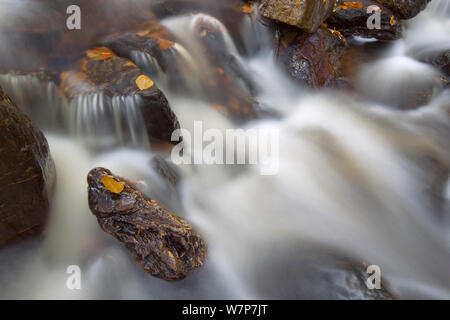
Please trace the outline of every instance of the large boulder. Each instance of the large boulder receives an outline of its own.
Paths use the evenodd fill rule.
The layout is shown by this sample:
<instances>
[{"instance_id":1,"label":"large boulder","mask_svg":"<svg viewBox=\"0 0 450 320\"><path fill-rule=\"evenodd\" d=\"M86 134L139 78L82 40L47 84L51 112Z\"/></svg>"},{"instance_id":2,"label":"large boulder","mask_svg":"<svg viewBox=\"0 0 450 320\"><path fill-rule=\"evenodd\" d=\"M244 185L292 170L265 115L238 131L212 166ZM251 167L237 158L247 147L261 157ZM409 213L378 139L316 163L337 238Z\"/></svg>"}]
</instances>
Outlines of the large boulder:
<instances>
[{"instance_id":1,"label":"large boulder","mask_svg":"<svg viewBox=\"0 0 450 320\"><path fill-rule=\"evenodd\" d=\"M305 30L311 33L315 32L326 18L331 14L336 0L261 0L260 11L262 15L268 18L282 22Z\"/></svg>"},{"instance_id":2,"label":"large boulder","mask_svg":"<svg viewBox=\"0 0 450 320\"><path fill-rule=\"evenodd\" d=\"M133 258L147 273L167 281L174 281L183 279L196 268L202 266L206 259L206 244L189 223L165 209L157 201L146 196L136 188L134 184L123 178L114 175L108 170L104 168L95 168L88 174L88 193L89 207L98 220L99 225L104 231L123 243L130 252Z\"/></svg>"},{"instance_id":3,"label":"large boulder","mask_svg":"<svg viewBox=\"0 0 450 320\"><path fill-rule=\"evenodd\" d=\"M39 234L45 225L50 195L52 191L55 178L55 169L47 141L43 134L30 120L11 100L1 88L0 89L0 146L0 247L26 237Z\"/></svg>"}]
</instances>

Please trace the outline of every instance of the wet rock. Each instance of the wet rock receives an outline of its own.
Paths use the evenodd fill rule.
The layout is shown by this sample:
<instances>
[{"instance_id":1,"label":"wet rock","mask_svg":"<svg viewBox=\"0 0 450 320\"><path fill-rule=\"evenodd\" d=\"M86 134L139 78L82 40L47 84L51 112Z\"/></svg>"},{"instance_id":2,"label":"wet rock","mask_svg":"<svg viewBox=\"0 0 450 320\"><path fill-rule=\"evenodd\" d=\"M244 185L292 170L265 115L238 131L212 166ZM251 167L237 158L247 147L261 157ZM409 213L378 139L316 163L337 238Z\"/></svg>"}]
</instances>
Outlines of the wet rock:
<instances>
[{"instance_id":1,"label":"wet rock","mask_svg":"<svg viewBox=\"0 0 450 320\"><path fill-rule=\"evenodd\" d=\"M335 249L328 248L315 245L300 245L294 240L288 244L280 241L263 250L259 248L254 250L253 255L255 261L253 265L259 265L257 269L250 267L241 271L243 275L256 289L261 295L261 299L301 299L338 300L391 300L396 298L394 294L382 277L380 289L369 289L365 283L370 275L366 272L367 265L356 259L350 257L346 254Z\"/></svg>"},{"instance_id":2,"label":"wet rock","mask_svg":"<svg viewBox=\"0 0 450 320\"><path fill-rule=\"evenodd\" d=\"M264 115L262 109L258 102L252 97L257 93L257 89L252 80L244 65L237 59L235 49L230 47L230 45L226 38L225 28L221 22L210 15L198 14L193 21L193 29L201 47L201 53L205 58L204 63L207 63L212 71L207 74L204 85L208 90L205 90L206 98L216 110L238 123L241 123L259 118Z\"/></svg>"},{"instance_id":3,"label":"wet rock","mask_svg":"<svg viewBox=\"0 0 450 320\"><path fill-rule=\"evenodd\" d=\"M70 71L61 74L61 86L66 96L70 100L81 98L100 92L110 100L113 105L110 112L114 112L114 100L117 96L121 101L133 100L139 107L142 117L137 116L133 119L142 119L147 129L148 137L153 141L160 143L172 143L171 138L173 131L179 128L178 120L172 111L164 94L159 90L154 81L145 75L134 63L127 59L118 56L108 48L100 47L86 51L86 56L80 60L75 68ZM98 119L100 125L108 120L107 115L102 119ZM92 104L100 103L94 97Z\"/></svg>"},{"instance_id":4,"label":"wet rock","mask_svg":"<svg viewBox=\"0 0 450 320\"><path fill-rule=\"evenodd\" d=\"M321 24L332 12L335 0L262 0L261 2L260 11L263 16L275 20L303 29L313 34L318 29Z\"/></svg>"},{"instance_id":5,"label":"wet rock","mask_svg":"<svg viewBox=\"0 0 450 320\"><path fill-rule=\"evenodd\" d=\"M386 7L391 9L395 14L397 16L402 19L409 19L414 17L422 11L427 5L432 0L373 0Z\"/></svg>"},{"instance_id":6,"label":"wet rock","mask_svg":"<svg viewBox=\"0 0 450 320\"><path fill-rule=\"evenodd\" d=\"M114 34L106 37L101 41L103 45L111 49L120 56L125 57L131 60L136 64L146 73L160 81L165 81L167 86L172 90L177 90L184 92L187 88L184 78L188 72L187 70L189 61L186 61L180 52L180 46L177 42L175 36L162 25L155 21L150 21L141 25L134 31Z\"/></svg>"},{"instance_id":7,"label":"wet rock","mask_svg":"<svg viewBox=\"0 0 450 320\"><path fill-rule=\"evenodd\" d=\"M333 87L339 85L340 77L340 60L342 57L346 41L344 37L338 32L322 26L316 33L312 34L303 33L297 29L288 27L283 27L280 32L279 59L286 67L291 77L305 85L312 88Z\"/></svg>"},{"instance_id":8,"label":"wet rock","mask_svg":"<svg viewBox=\"0 0 450 320\"><path fill-rule=\"evenodd\" d=\"M155 200L146 196L136 189L133 184L120 177L113 175L109 170L102 168L95 168L88 174L88 191L89 207L98 220L99 225L104 231L123 243L130 252L133 258L145 271L153 276L169 281L174 281L183 279L191 272L205 263L206 257L206 244L194 230L189 223L166 210Z\"/></svg>"},{"instance_id":9,"label":"wet rock","mask_svg":"<svg viewBox=\"0 0 450 320\"><path fill-rule=\"evenodd\" d=\"M326 24L331 28L333 28L339 31L345 36L359 36L367 38L374 38L382 40L394 40L399 39L402 35L401 23L391 10L373 1L368 0L354 1L350 1L338 0L331 16L326 20ZM368 9L372 6L379 8L380 16L380 29L376 28L372 29L368 28L368 20L377 12Z\"/></svg>"},{"instance_id":10,"label":"wet rock","mask_svg":"<svg viewBox=\"0 0 450 320\"><path fill-rule=\"evenodd\" d=\"M178 190L181 178L181 174L178 169L173 163L169 162L159 155L157 155L152 158L151 163L152 168L155 170L160 177L165 183L168 189L174 194L178 194Z\"/></svg>"},{"instance_id":11,"label":"wet rock","mask_svg":"<svg viewBox=\"0 0 450 320\"><path fill-rule=\"evenodd\" d=\"M0 129L2 133L0 137L0 247L27 237L40 234L46 221L49 199L52 192L55 178L55 169L46 139L42 133L29 119L10 99L0 87Z\"/></svg>"},{"instance_id":12,"label":"wet rock","mask_svg":"<svg viewBox=\"0 0 450 320\"><path fill-rule=\"evenodd\" d=\"M444 79L445 81L445 86L448 86L450 81L450 50L445 50L447 51L422 54L417 55L417 58L421 61L425 63L429 64L438 69L446 79Z\"/></svg>"}]
</instances>

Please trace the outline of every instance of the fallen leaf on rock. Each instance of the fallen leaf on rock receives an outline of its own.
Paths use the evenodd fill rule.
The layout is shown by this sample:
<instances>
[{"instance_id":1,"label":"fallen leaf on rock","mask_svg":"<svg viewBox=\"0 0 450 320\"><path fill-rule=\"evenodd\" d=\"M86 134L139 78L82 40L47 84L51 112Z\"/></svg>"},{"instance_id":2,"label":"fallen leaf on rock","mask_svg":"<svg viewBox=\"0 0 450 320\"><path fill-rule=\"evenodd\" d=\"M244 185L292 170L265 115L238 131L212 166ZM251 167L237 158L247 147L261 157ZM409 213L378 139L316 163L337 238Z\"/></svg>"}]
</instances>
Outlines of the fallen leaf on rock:
<instances>
[{"instance_id":1,"label":"fallen leaf on rock","mask_svg":"<svg viewBox=\"0 0 450 320\"><path fill-rule=\"evenodd\" d=\"M111 193L119 194L124 190L124 186L125 186L124 182L120 182L116 180L111 176L104 176L101 181L102 183L108 191L113 192Z\"/></svg>"},{"instance_id":2,"label":"fallen leaf on rock","mask_svg":"<svg viewBox=\"0 0 450 320\"><path fill-rule=\"evenodd\" d=\"M249 5L244 5L243 7L242 5L242 9L241 7L243 13L247 14L251 14L253 12L253 8Z\"/></svg>"},{"instance_id":3,"label":"fallen leaf on rock","mask_svg":"<svg viewBox=\"0 0 450 320\"><path fill-rule=\"evenodd\" d=\"M110 48L103 47L99 47L92 50L87 50L86 53L87 56L92 59L99 60L105 60L115 56L114 52L109 49Z\"/></svg>"},{"instance_id":4,"label":"fallen leaf on rock","mask_svg":"<svg viewBox=\"0 0 450 320\"><path fill-rule=\"evenodd\" d=\"M153 86L154 84L154 82L148 77L144 75L140 75L136 80L136 84L140 90L145 90Z\"/></svg>"},{"instance_id":5,"label":"fallen leaf on rock","mask_svg":"<svg viewBox=\"0 0 450 320\"><path fill-rule=\"evenodd\" d=\"M395 26L397 22L394 16L391 16L390 20L390 24L391 26Z\"/></svg>"},{"instance_id":6,"label":"fallen leaf on rock","mask_svg":"<svg viewBox=\"0 0 450 320\"><path fill-rule=\"evenodd\" d=\"M345 1L344 4L345 6L358 9L362 9L363 7L363 6L362 2L355 2Z\"/></svg>"},{"instance_id":7,"label":"fallen leaf on rock","mask_svg":"<svg viewBox=\"0 0 450 320\"><path fill-rule=\"evenodd\" d=\"M158 40L159 48L160 46L161 50L166 50L172 48L175 44L175 42L168 40L160 38Z\"/></svg>"}]
</instances>

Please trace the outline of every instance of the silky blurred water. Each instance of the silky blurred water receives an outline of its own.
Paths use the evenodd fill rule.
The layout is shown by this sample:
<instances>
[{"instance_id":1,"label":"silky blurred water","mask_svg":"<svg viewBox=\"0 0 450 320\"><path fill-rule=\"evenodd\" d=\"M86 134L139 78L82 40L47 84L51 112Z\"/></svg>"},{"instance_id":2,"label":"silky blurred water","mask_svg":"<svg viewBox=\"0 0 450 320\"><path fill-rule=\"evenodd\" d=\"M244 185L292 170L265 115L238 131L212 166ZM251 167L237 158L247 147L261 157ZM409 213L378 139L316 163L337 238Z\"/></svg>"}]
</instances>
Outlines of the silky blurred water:
<instances>
[{"instance_id":1,"label":"silky blurred water","mask_svg":"<svg viewBox=\"0 0 450 320\"><path fill-rule=\"evenodd\" d=\"M181 166L180 200L169 197L167 187L149 163L155 155L139 143L133 146L126 142L112 149L92 148L92 144L70 131L62 135L49 128L46 132L58 174L47 233L43 241L33 241L0 251L0 298L76 299L80 298L155 299L201 299L332 298L365 299L361 285L349 274L352 269L340 260L379 265L388 287L399 298L450 298L449 187L441 186L439 198L429 191L429 178L437 163L450 164L450 93L437 82L439 71L418 61L420 49L446 50L450 42L448 2L433 0L431 7L408 23L404 38L393 43L380 58L363 69L358 77L359 96L351 96L335 91L313 92L292 82L274 60L265 28L257 27L248 17L242 24L242 33L249 57L240 57L226 29L220 24L229 52L237 57L259 88L257 99L284 115L281 120L262 120L249 123L246 128L270 127L280 132L279 173L263 177L255 167L213 166ZM208 263L181 282L170 283L148 276L132 260L121 244L102 232L87 205L87 174L94 166L104 166L114 173L135 181L145 193L158 200L194 225L208 242ZM202 120L205 127L225 130L236 126L213 109L196 94L200 81L182 94L160 84L183 128L192 130L194 121ZM178 49L179 59L196 66L190 75L194 80L204 78L210 71L201 56L192 53L199 45L193 27L202 14L165 20L163 24L181 39ZM410 90L432 83L434 91L430 102L413 111L399 111L396 106ZM65 270L70 265L80 265L82 273L82 290L67 290ZM90 112L84 113L86 129L98 129ZM448 180L448 173L437 173L437 180ZM142 125L136 122L132 124L139 134Z\"/></svg>"}]
</instances>

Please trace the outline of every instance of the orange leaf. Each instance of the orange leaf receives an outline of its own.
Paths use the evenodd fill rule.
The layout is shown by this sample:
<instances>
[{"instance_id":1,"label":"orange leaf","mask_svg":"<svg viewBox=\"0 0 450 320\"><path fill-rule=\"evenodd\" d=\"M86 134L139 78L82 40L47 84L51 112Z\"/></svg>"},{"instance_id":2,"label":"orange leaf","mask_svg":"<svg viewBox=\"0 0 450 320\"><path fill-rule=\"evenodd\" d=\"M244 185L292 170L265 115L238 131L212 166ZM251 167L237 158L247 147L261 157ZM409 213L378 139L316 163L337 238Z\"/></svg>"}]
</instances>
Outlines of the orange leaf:
<instances>
[{"instance_id":1,"label":"orange leaf","mask_svg":"<svg viewBox=\"0 0 450 320\"><path fill-rule=\"evenodd\" d=\"M163 50L166 50L171 48L176 44L172 41L160 38L158 40L159 47Z\"/></svg>"},{"instance_id":2,"label":"orange leaf","mask_svg":"<svg viewBox=\"0 0 450 320\"><path fill-rule=\"evenodd\" d=\"M397 22L394 16L391 16L390 20L390 24L391 26L395 26Z\"/></svg>"},{"instance_id":3,"label":"orange leaf","mask_svg":"<svg viewBox=\"0 0 450 320\"><path fill-rule=\"evenodd\" d=\"M87 56L92 59L99 60L103 60L108 59L114 56L115 56L114 52L109 49L110 48L102 47L98 47L92 50L87 50L86 53Z\"/></svg>"},{"instance_id":4,"label":"orange leaf","mask_svg":"<svg viewBox=\"0 0 450 320\"><path fill-rule=\"evenodd\" d=\"M136 84L140 90L145 90L153 86L154 84L154 83L151 79L144 75L140 75L136 80Z\"/></svg>"},{"instance_id":5,"label":"orange leaf","mask_svg":"<svg viewBox=\"0 0 450 320\"><path fill-rule=\"evenodd\" d=\"M360 9L364 7L363 6L362 2L355 2L346 1L345 0L344 5L352 8Z\"/></svg>"},{"instance_id":6,"label":"orange leaf","mask_svg":"<svg viewBox=\"0 0 450 320\"><path fill-rule=\"evenodd\" d=\"M136 64L131 61L127 61L124 65L125 66L137 67Z\"/></svg>"},{"instance_id":7,"label":"orange leaf","mask_svg":"<svg viewBox=\"0 0 450 320\"><path fill-rule=\"evenodd\" d=\"M117 181L111 176L104 176L101 181L105 188L111 192L116 194L120 194L124 189L125 184L126 183Z\"/></svg>"},{"instance_id":8,"label":"orange leaf","mask_svg":"<svg viewBox=\"0 0 450 320\"><path fill-rule=\"evenodd\" d=\"M246 14L251 14L253 12L253 8L249 5L245 5L241 7L241 11Z\"/></svg>"},{"instance_id":9,"label":"orange leaf","mask_svg":"<svg viewBox=\"0 0 450 320\"><path fill-rule=\"evenodd\" d=\"M225 72L224 72L223 68L219 67L217 67L216 70L218 74L222 76L222 74L223 76Z\"/></svg>"}]
</instances>

